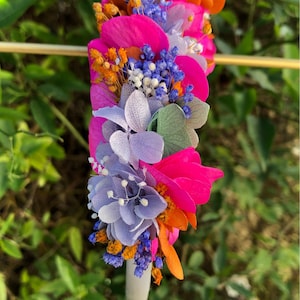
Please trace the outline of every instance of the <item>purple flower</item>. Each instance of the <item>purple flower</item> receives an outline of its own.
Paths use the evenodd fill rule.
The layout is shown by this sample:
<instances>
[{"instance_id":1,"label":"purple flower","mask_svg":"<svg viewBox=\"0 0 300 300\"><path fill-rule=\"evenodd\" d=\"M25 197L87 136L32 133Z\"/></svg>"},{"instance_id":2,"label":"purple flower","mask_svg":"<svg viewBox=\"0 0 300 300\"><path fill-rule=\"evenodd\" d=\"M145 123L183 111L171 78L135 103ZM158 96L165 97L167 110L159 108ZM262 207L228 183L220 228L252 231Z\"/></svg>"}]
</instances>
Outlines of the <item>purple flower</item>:
<instances>
[{"instance_id":1,"label":"purple flower","mask_svg":"<svg viewBox=\"0 0 300 300\"><path fill-rule=\"evenodd\" d=\"M148 267L151 262L152 262L151 245L150 235L149 231L144 231L139 238L139 243L136 254L135 253L134 261L136 265L135 271L134 272L135 276L140 277L142 277L143 273Z\"/></svg>"},{"instance_id":2,"label":"purple flower","mask_svg":"<svg viewBox=\"0 0 300 300\"><path fill-rule=\"evenodd\" d=\"M94 176L90 178L88 187L89 191L89 208L97 213L100 221L107 224L106 234L110 240L118 240L124 245L129 246L133 245L144 231L153 225L157 228L157 224L155 219L167 206L165 201L152 186L148 185L149 182L153 186L152 178L142 169L135 170L131 167L120 162L117 155L113 154L100 159L103 163L103 168L100 175Z\"/></svg>"},{"instance_id":3,"label":"purple flower","mask_svg":"<svg viewBox=\"0 0 300 300\"><path fill-rule=\"evenodd\" d=\"M103 127L103 135L108 138L111 147L115 154L125 163L129 163L136 168L138 167L138 161L141 160L148 163L155 163L161 160L164 146L163 138L157 133L150 131L146 131L151 119L151 113L147 99L141 91L136 90L131 93L126 102L124 109L118 106L101 108L93 112L93 115L97 117L103 117L109 120Z\"/></svg>"},{"instance_id":4,"label":"purple flower","mask_svg":"<svg viewBox=\"0 0 300 300\"><path fill-rule=\"evenodd\" d=\"M115 267L116 268L121 267L123 265L124 259L121 254L121 251L119 254L115 255L105 252L103 255L103 259L105 262L106 263L111 265Z\"/></svg>"}]
</instances>

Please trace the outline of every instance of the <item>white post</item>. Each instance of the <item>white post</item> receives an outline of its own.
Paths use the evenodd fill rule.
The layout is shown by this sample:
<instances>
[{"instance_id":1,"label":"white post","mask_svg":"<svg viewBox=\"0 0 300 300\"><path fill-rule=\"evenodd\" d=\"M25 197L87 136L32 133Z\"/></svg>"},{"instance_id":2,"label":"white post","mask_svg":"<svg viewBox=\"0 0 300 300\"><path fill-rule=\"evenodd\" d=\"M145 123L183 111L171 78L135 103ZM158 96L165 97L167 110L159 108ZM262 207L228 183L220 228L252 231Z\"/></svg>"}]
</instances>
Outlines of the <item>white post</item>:
<instances>
[{"instance_id":1,"label":"white post","mask_svg":"<svg viewBox=\"0 0 300 300\"><path fill-rule=\"evenodd\" d=\"M136 266L133 259L131 259L126 261L126 300L147 300L150 288L152 264L149 264L148 268L144 272L141 278L138 277L134 275L134 271Z\"/></svg>"}]
</instances>

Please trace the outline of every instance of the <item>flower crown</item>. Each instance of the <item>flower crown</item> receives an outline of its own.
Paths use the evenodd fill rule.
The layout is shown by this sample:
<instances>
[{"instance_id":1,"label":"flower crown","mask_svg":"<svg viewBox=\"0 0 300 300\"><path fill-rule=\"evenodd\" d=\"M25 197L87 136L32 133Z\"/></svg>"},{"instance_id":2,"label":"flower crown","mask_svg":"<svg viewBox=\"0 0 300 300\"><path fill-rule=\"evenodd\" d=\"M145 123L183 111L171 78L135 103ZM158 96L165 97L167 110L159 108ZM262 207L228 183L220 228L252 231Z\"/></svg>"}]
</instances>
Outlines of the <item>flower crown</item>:
<instances>
[{"instance_id":1,"label":"flower crown","mask_svg":"<svg viewBox=\"0 0 300 300\"><path fill-rule=\"evenodd\" d=\"M88 180L88 208L93 211L92 218L95 219L94 231L88 239L93 243L101 243L106 245L106 250L103 256L105 262L116 267L122 267L124 260L133 259L135 264L134 274L139 278L152 262L152 275L156 284L160 284L162 277L161 271L164 262L176 278L183 279L184 275L180 261L173 245L178 238L180 230L187 230L189 223L195 229L197 225L196 206L205 204L209 200L211 187L214 181L223 176L223 172L215 168L202 166L199 154L195 149L200 141L195 130L201 128L206 122L210 106L205 102L209 93L207 76L214 68L213 58L216 51L208 14L220 12L224 5L224 0L197 1L133 0L104 0L93 5L100 37L91 41L88 45L91 83L90 95L93 113L89 129L90 162L96 174Z\"/></svg>"}]
</instances>

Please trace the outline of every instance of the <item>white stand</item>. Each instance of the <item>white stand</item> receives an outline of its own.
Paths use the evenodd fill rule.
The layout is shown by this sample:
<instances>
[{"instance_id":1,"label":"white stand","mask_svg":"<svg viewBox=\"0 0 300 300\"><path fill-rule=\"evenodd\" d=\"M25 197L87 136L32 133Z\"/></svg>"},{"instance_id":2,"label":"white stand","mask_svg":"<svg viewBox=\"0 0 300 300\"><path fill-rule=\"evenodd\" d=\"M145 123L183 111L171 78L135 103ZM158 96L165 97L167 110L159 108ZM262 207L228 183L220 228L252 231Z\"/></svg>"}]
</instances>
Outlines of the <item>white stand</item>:
<instances>
[{"instance_id":1,"label":"white stand","mask_svg":"<svg viewBox=\"0 0 300 300\"><path fill-rule=\"evenodd\" d=\"M137 277L134 275L134 271L136 266L133 259L131 259L126 261L126 300L147 300L150 288L152 264L149 264L148 268L147 269L143 274L141 278Z\"/></svg>"}]
</instances>

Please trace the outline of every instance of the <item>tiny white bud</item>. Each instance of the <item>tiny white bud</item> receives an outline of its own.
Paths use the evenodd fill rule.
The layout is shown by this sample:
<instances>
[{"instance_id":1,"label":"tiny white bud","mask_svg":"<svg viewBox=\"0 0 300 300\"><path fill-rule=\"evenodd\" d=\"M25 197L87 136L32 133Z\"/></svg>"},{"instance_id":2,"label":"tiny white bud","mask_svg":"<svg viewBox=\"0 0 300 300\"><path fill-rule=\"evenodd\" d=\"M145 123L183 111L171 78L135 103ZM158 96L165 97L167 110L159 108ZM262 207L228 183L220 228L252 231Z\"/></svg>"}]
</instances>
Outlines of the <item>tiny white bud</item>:
<instances>
[{"instance_id":1,"label":"tiny white bud","mask_svg":"<svg viewBox=\"0 0 300 300\"><path fill-rule=\"evenodd\" d=\"M125 200L123 198L119 198L118 201L118 202L120 206L124 206L125 204Z\"/></svg>"},{"instance_id":2,"label":"tiny white bud","mask_svg":"<svg viewBox=\"0 0 300 300\"><path fill-rule=\"evenodd\" d=\"M94 212L91 216L92 219L94 219L98 218L98 215L95 213Z\"/></svg>"},{"instance_id":3,"label":"tiny white bud","mask_svg":"<svg viewBox=\"0 0 300 300\"><path fill-rule=\"evenodd\" d=\"M144 77L143 80L143 85L148 86L149 86L151 82L151 78L147 77Z\"/></svg>"},{"instance_id":4,"label":"tiny white bud","mask_svg":"<svg viewBox=\"0 0 300 300\"><path fill-rule=\"evenodd\" d=\"M152 72L153 71L156 69L156 66L153 62L149 64L149 68Z\"/></svg>"},{"instance_id":5,"label":"tiny white bud","mask_svg":"<svg viewBox=\"0 0 300 300\"><path fill-rule=\"evenodd\" d=\"M159 84L159 82L157 78L152 78L151 81L151 86L154 88L158 86Z\"/></svg>"},{"instance_id":6,"label":"tiny white bud","mask_svg":"<svg viewBox=\"0 0 300 300\"><path fill-rule=\"evenodd\" d=\"M167 92L167 88L165 82L162 82L158 85L162 87L165 92Z\"/></svg>"},{"instance_id":7,"label":"tiny white bud","mask_svg":"<svg viewBox=\"0 0 300 300\"><path fill-rule=\"evenodd\" d=\"M148 96L152 94L153 90L151 88L147 88L145 91L146 96Z\"/></svg>"},{"instance_id":8,"label":"tiny white bud","mask_svg":"<svg viewBox=\"0 0 300 300\"><path fill-rule=\"evenodd\" d=\"M108 174L108 170L105 168L104 167L101 171L101 174L105 176L109 175Z\"/></svg>"},{"instance_id":9,"label":"tiny white bud","mask_svg":"<svg viewBox=\"0 0 300 300\"><path fill-rule=\"evenodd\" d=\"M141 200L140 198L140 202L144 207L148 206L148 200L146 198L142 198Z\"/></svg>"},{"instance_id":10,"label":"tiny white bud","mask_svg":"<svg viewBox=\"0 0 300 300\"><path fill-rule=\"evenodd\" d=\"M108 191L107 192L107 197L109 198L113 198L113 192L114 191L110 190Z\"/></svg>"},{"instance_id":11,"label":"tiny white bud","mask_svg":"<svg viewBox=\"0 0 300 300\"><path fill-rule=\"evenodd\" d=\"M124 188L128 185L128 181L124 179L121 181L122 188L123 186Z\"/></svg>"},{"instance_id":12,"label":"tiny white bud","mask_svg":"<svg viewBox=\"0 0 300 300\"><path fill-rule=\"evenodd\" d=\"M143 182L139 182L138 185L139 187L143 187L147 185L146 182L142 181Z\"/></svg>"},{"instance_id":13,"label":"tiny white bud","mask_svg":"<svg viewBox=\"0 0 300 300\"><path fill-rule=\"evenodd\" d=\"M128 178L128 180L133 181L135 181L135 179L133 175L129 175Z\"/></svg>"},{"instance_id":14,"label":"tiny white bud","mask_svg":"<svg viewBox=\"0 0 300 300\"><path fill-rule=\"evenodd\" d=\"M135 87L139 88L140 86L141 88L142 84L141 79L140 81L139 79L135 81Z\"/></svg>"}]
</instances>

